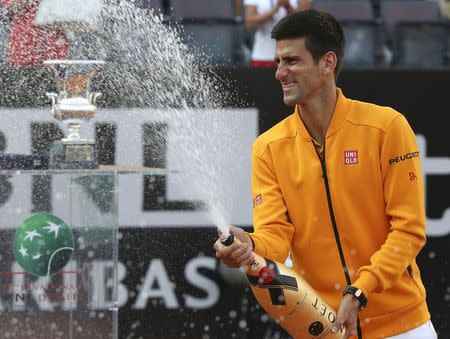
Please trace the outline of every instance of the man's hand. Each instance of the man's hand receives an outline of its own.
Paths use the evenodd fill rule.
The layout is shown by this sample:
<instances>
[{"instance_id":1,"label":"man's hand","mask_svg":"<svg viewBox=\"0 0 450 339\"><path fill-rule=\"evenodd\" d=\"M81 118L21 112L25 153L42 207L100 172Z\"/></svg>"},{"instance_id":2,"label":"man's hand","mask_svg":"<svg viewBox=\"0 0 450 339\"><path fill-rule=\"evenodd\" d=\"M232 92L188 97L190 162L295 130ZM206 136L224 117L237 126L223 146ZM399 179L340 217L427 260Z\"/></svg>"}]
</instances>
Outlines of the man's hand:
<instances>
[{"instance_id":1,"label":"man's hand","mask_svg":"<svg viewBox=\"0 0 450 339\"><path fill-rule=\"evenodd\" d=\"M310 0L298 0L297 5L297 9L300 10L300 11L309 9L311 7L310 4Z\"/></svg>"},{"instance_id":2,"label":"man's hand","mask_svg":"<svg viewBox=\"0 0 450 339\"><path fill-rule=\"evenodd\" d=\"M289 4L289 0L278 0L277 2L280 7L283 6L288 6Z\"/></svg>"},{"instance_id":3,"label":"man's hand","mask_svg":"<svg viewBox=\"0 0 450 339\"><path fill-rule=\"evenodd\" d=\"M234 234L236 240L229 246L224 246L222 243L220 238L215 242L214 247L216 251L216 257L220 260L227 266L233 268L237 268L246 265L250 265L254 259L252 251L253 249L252 242L249 235L245 231L238 227L230 226L230 233ZM221 234L220 230L218 230L220 236Z\"/></svg>"},{"instance_id":4,"label":"man's hand","mask_svg":"<svg viewBox=\"0 0 450 339\"><path fill-rule=\"evenodd\" d=\"M289 0L277 0L276 3L275 7L277 11L282 7L285 7L289 5Z\"/></svg>"},{"instance_id":5,"label":"man's hand","mask_svg":"<svg viewBox=\"0 0 450 339\"><path fill-rule=\"evenodd\" d=\"M351 336L356 335L357 329L357 319L360 303L358 299L354 296L350 294L346 294L341 301L337 314L336 321L332 328L331 332L336 333L345 327L345 332L344 339L346 339Z\"/></svg>"}]
</instances>

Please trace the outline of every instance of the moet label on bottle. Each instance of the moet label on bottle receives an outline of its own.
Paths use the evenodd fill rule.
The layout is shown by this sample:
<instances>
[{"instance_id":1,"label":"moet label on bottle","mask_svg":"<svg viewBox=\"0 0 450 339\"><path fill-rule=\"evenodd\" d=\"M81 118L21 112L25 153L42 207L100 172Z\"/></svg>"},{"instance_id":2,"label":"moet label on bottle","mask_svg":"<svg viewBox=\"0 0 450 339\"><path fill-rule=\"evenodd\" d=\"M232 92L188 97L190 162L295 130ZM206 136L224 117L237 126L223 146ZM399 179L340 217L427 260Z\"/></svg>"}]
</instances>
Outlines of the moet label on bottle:
<instances>
[{"instance_id":1,"label":"moet label on bottle","mask_svg":"<svg viewBox=\"0 0 450 339\"><path fill-rule=\"evenodd\" d=\"M336 311L324 301L310 285L299 275L294 271L279 263L264 258L254 252L255 260L248 268L246 272L249 280L251 289L259 303L269 315L287 331L291 335L295 338L300 338L304 339L313 338L319 338L334 339L343 338L345 332L332 333L330 332L334 322L336 321Z\"/></svg>"}]
</instances>

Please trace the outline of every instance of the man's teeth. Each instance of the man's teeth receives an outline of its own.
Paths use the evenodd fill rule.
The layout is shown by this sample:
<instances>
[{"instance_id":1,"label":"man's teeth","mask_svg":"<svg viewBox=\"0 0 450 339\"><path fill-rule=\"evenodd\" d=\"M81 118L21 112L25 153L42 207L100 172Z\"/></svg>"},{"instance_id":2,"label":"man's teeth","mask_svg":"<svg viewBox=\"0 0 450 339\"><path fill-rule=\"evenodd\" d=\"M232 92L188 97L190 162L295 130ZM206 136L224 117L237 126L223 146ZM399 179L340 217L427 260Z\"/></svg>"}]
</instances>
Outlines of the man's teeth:
<instances>
[{"instance_id":1,"label":"man's teeth","mask_svg":"<svg viewBox=\"0 0 450 339\"><path fill-rule=\"evenodd\" d=\"M295 82L291 82L291 83L284 84L283 87L286 88L290 88L294 86L295 84Z\"/></svg>"}]
</instances>

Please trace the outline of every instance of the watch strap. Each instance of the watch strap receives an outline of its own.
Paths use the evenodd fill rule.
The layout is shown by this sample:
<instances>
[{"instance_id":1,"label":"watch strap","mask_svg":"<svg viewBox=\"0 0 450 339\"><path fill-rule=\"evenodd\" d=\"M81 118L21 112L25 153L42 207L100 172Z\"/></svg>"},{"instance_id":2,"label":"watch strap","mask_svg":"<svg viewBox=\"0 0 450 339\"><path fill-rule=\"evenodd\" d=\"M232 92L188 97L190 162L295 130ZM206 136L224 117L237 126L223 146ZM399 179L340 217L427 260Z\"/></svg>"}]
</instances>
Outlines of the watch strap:
<instances>
[{"instance_id":1,"label":"watch strap","mask_svg":"<svg viewBox=\"0 0 450 339\"><path fill-rule=\"evenodd\" d=\"M358 299L360 303L359 310L360 310L364 309L367 305L368 300L367 299L367 298L362 291L362 290L351 285L350 285L346 287L343 293L343 295L350 294L354 296Z\"/></svg>"}]
</instances>

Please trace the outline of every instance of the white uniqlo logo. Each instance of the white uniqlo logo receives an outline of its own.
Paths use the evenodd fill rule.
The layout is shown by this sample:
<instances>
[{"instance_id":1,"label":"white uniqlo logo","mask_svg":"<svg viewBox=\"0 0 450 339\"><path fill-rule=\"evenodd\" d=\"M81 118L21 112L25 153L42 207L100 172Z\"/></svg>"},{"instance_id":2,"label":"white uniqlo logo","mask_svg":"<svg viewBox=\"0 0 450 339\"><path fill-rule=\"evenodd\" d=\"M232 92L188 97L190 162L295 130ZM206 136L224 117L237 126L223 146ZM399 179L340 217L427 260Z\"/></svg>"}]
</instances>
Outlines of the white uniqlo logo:
<instances>
[{"instance_id":1,"label":"white uniqlo logo","mask_svg":"<svg viewBox=\"0 0 450 339\"><path fill-rule=\"evenodd\" d=\"M358 164L358 151L356 150L352 150L348 151L344 151L344 164L347 165L351 165Z\"/></svg>"}]
</instances>

